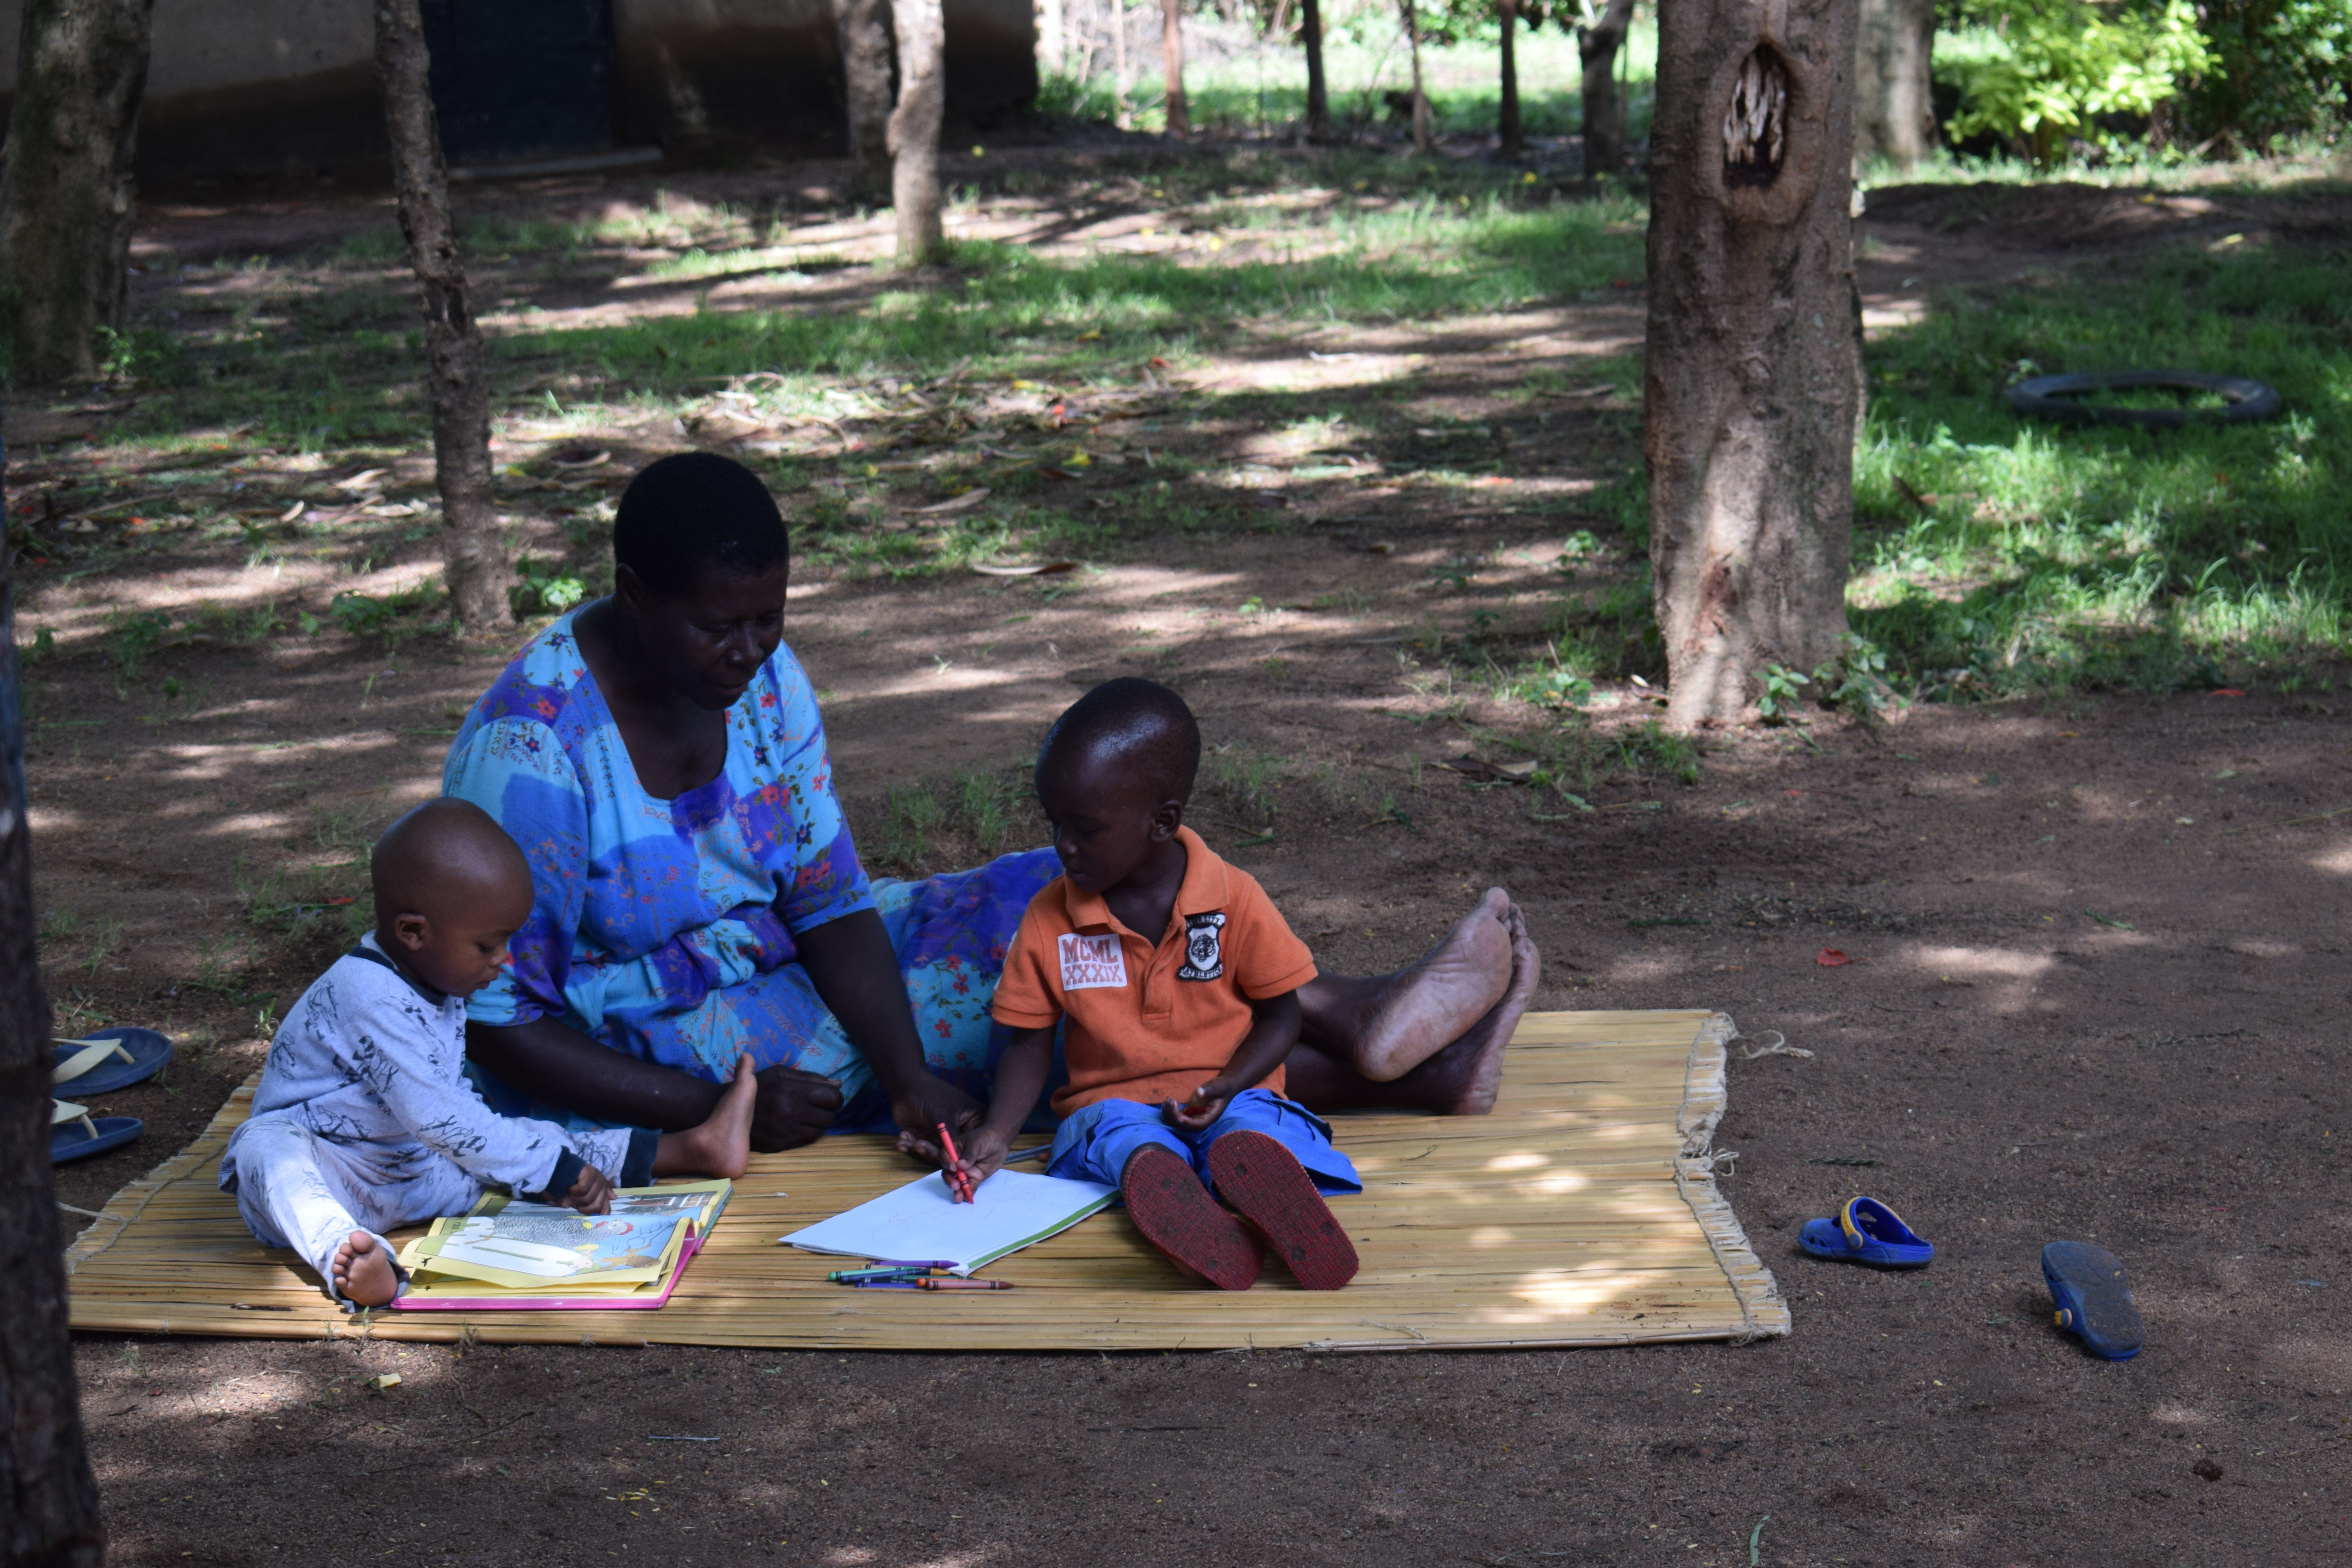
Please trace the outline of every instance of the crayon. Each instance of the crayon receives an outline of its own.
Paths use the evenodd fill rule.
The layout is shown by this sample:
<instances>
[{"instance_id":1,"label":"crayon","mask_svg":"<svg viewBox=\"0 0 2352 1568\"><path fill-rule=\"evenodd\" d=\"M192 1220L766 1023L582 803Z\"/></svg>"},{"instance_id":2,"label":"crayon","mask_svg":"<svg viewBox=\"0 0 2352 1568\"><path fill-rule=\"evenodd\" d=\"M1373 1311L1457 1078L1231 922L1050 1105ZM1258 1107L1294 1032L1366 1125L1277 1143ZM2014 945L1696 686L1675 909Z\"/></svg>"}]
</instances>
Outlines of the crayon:
<instances>
[{"instance_id":1,"label":"crayon","mask_svg":"<svg viewBox=\"0 0 2352 1568\"><path fill-rule=\"evenodd\" d=\"M853 1283L862 1280L915 1278L924 1272L924 1268L914 1267L894 1267L828 1271L827 1280L837 1283Z\"/></svg>"},{"instance_id":2,"label":"crayon","mask_svg":"<svg viewBox=\"0 0 2352 1568\"><path fill-rule=\"evenodd\" d=\"M973 1202L973 1187L969 1176L960 1173L950 1173L950 1179L962 1201L968 1204ZM942 1122L937 1125L947 1160L951 1165L961 1159L946 1123Z\"/></svg>"},{"instance_id":3,"label":"crayon","mask_svg":"<svg viewBox=\"0 0 2352 1568\"><path fill-rule=\"evenodd\" d=\"M883 1279L867 1279L848 1282L852 1288L868 1289L915 1289L922 1281Z\"/></svg>"},{"instance_id":4,"label":"crayon","mask_svg":"<svg viewBox=\"0 0 2352 1568\"><path fill-rule=\"evenodd\" d=\"M925 1278L913 1281L913 1288L927 1290L962 1290L1002 1289L1013 1288L1009 1281L952 1278L945 1279L934 1279Z\"/></svg>"},{"instance_id":5,"label":"crayon","mask_svg":"<svg viewBox=\"0 0 2352 1568\"><path fill-rule=\"evenodd\" d=\"M871 1267L876 1269L937 1269L950 1270L960 1266L956 1260L907 1260L876 1259Z\"/></svg>"}]
</instances>

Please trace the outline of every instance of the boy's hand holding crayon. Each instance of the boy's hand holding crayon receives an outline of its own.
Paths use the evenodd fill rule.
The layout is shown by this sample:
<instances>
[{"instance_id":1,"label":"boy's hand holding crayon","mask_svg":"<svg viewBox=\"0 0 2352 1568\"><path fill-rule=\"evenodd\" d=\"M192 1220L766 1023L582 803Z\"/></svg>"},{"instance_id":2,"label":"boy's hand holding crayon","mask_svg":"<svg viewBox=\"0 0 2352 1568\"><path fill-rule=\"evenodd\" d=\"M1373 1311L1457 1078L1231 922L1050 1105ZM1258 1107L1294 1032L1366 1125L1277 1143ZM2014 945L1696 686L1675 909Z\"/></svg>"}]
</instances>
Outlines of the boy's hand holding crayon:
<instances>
[{"instance_id":1,"label":"boy's hand holding crayon","mask_svg":"<svg viewBox=\"0 0 2352 1568\"><path fill-rule=\"evenodd\" d=\"M898 1143L901 1152L939 1166L946 1178L952 1200L970 1203L975 1187L1003 1166L1010 1149L1011 1136L984 1124L963 1130L961 1140L942 1123L936 1138L923 1138L910 1131L902 1131Z\"/></svg>"},{"instance_id":2,"label":"boy's hand holding crayon","mask_svg":"<svg viewBox=\"0 0 2352 1568\"><path fill-rule=\"evenodd\" d=\"M595 1166L584 1166L564 1196L560 1200L561 1205L585 1215L602 1215L610 1213L614 1190L611 1181Z\"/></svg>"},{"instance_id":3,"label":"boy's hand holding crayon","mask_svg":"<svg viewBox=\"0 0 2352 1568\"><path fill-rule=\"evenodd\" d=\"M1200 1085L1185 1101L1162 1101L1162 1111L1178 1126L1195 1131L1205 1129L1223 1115L1233 1097L1248 1085L1234 1082L1223 1075Z\"/></svg>"}]
</instances>

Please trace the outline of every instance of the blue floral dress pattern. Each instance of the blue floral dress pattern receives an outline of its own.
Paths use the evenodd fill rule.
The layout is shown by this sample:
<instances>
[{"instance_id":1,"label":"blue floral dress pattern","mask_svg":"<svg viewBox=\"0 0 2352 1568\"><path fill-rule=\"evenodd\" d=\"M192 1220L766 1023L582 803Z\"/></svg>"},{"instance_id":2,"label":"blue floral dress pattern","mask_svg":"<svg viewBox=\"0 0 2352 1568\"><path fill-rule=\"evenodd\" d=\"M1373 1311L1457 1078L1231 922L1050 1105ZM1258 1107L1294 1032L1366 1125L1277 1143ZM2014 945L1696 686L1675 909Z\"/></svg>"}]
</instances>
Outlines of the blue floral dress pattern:
<instances>
[{"instance_id":1,"label":"blue floral dress pattern","mask_svg":"<svg viewBox=\"0 0 2352 1568\"><path fill-rule=\"evenodd\" d=\"M643 1060L719 1080L747 1051L761 1068L787 1064L838 1079L845 1098L836 1131L885 1125L888 1110L872 1074L796 961L795 935L868 908L880 911L898 953L929 1061L940 1075L983 1100L1006 1035L988 1016L1007 946L1031 898L1061 869L1050 848L1010 855L978 868L909 883L867 878L835 794L821 718L808 678L789 648L781 645L726 716L728 755L717 778L670 801L646 793L612 714L580 654L568 614L527 645L468 712L445 763L444 794L477 803L514 837L531 865L536 900L528 923L513 937L511 966L468 1002L468 1019L499 1026L551 1016L607 1047ZM494 1108L577 1127L593 1123L525 1096L473 1069Z\"/></svg>"}]
</instances>

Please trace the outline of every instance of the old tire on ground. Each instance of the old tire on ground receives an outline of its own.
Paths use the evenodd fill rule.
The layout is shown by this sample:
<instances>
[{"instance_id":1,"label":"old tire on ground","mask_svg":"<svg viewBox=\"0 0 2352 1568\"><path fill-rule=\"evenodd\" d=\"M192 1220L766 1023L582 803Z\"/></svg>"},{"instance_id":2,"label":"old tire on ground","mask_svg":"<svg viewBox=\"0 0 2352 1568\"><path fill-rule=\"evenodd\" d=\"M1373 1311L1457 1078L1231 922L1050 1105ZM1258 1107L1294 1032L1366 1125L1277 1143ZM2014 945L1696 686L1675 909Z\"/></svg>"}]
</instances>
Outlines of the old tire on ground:
<instances>
[{"instance_id":1,"label":"old tire on ground","mask_svg":"<svg viewBox=\"0 0 2352 1568\"><path fill-rule=\"evenodd\" d=\"M2278 413L2283 402L2275 389L2250 378L2179 371L2157 370L2037 376L2011 386L2007 395L2011 408L2019 414L2070 424L2134 426L2170 429L2194 424L2233 424L2262 420ZM2081 404L2074 399L2093 392L2136 387L2159 387L2219 394L2229 405L2221 409L2140 408Z\"/></svg>"}]
</instances>

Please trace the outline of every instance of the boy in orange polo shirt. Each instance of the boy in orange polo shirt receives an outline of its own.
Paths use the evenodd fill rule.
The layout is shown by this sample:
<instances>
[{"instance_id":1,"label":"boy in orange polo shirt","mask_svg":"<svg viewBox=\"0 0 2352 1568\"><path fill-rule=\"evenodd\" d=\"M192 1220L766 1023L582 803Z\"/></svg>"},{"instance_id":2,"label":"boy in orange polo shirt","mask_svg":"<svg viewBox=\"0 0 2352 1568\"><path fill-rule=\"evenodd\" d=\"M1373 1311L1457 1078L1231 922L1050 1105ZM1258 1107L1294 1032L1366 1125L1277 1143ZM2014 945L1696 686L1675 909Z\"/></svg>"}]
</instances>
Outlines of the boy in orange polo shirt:
<instances>
[{"instance_id":1,"label":"boy in orange polo shirt","mask_svg":"<svg viewBox=\"0 0 2352 1568\"><path fill-rule=\"evenodd\" d=\"M1352 1163L1331 1144L1328 1125L1282 1096L1285 1059L1300 1030L1297 988L1316 976L1310 954L1250 875L1222 861L1181 821L1200 760L1199 727L1180 696L1157 683L1127 678L1095 688L1055 721L1040 752L1035 782L1065 871L1033 900L1010 949L992 1014L1017 1033L998 1066L989 1113L955 1163L977 1182L996 1171L1047 1080L1055 1026L1067 1018L1064 1052L1070 1080L1052 1100L1061 1121L1047 1173L1117 1184L1137 1228L1176 1264L1224 1289L1247 1289L1261 1269L1263 1234L1307 1289L1339 1289L1357 1272L1356 1252L1321 1194L1362 1190ZM939 1152L909 1136L901 1144L937 1160Z\"/></svg>"}]
</instances>

